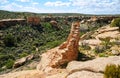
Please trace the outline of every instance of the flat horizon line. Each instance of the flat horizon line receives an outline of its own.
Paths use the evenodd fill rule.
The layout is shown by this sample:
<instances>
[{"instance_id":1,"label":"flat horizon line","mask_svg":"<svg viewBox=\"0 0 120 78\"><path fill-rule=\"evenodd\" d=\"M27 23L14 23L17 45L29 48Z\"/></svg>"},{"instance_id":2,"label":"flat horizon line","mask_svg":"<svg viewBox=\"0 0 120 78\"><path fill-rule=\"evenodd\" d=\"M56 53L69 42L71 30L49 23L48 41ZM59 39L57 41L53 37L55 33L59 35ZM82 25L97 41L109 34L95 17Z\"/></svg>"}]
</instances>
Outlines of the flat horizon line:
<instances>
[{"instance_id":1,"label":"flat horizon line","mask_svg":"<svg viewBox=\"0 0 120 78\"><path fill-rule=\"evenodd\" d=\"M43 12L36 12L24 11L16 11L4 10L0 10L1 11L16 12L25 13L29 13L42 14L75 14L88 15L120 15L120 14L91 14L83 13L71 12L49 12L51 13Z\"/></svg>"}]
</instances>

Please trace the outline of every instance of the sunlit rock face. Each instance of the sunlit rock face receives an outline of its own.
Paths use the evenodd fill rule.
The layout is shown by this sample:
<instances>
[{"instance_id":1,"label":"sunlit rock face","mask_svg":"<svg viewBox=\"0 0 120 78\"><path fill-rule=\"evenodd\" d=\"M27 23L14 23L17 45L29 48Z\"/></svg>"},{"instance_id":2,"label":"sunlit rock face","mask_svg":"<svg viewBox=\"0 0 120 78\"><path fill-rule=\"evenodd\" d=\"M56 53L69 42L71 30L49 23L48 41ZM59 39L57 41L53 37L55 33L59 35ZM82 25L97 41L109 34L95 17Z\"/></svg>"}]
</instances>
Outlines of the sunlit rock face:
<instances>
[{"instance_id":1,"label":"sunlit rock face","mask_svg":"<svg viewBox=\"0 0 120 78\"><path fill-rule=\"evenodd\" d=\"M37 67L38 70L46 71L46 72L52 69L53 68L57 68L64 64L76 59L77 59L78 53L78 45L80 36L79 35L80 23L78 22L73 22L72 25L70 33L66 41L67 42L65 42L59 46L50 50L49 50L45 53L42 54L41 60L38 66Z\"/></svg>"},{"instance_id":2,"label":"sunlit rock face","mask_svg":"<svg viewBox=\"0 0 120 78\"><path fill-rule=\"evenodd\" d=\"M27 17L27 23L33 25L40 25L41 19L38 17Z\"/></svg>"}]
</instances>

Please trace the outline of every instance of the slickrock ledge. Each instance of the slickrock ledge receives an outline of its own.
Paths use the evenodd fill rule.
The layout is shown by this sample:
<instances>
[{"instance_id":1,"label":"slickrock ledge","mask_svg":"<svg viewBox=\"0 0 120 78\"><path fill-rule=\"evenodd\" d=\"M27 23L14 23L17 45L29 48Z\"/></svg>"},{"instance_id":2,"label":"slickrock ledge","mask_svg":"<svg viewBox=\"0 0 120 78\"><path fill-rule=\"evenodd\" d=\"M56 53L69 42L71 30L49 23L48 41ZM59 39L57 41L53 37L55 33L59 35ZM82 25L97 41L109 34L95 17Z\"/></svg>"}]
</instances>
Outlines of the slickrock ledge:
<instances>
[{"instance_id":1,"label":"slickrock ledge","mask_svg":"<svg viewBox=\"0 0 120 78\"><path fill-rule=\"evenodd\" d=\"M66 68L69 73L66 78L80 78L78 77L85 78L103 78L103 74L106 66L110 64L120 65L120 56L111 56L109 57L104 57L98 58L91 60L83 62L77 61L73 61L68 64L67 68Z\"/></svg>"}]
</instances>

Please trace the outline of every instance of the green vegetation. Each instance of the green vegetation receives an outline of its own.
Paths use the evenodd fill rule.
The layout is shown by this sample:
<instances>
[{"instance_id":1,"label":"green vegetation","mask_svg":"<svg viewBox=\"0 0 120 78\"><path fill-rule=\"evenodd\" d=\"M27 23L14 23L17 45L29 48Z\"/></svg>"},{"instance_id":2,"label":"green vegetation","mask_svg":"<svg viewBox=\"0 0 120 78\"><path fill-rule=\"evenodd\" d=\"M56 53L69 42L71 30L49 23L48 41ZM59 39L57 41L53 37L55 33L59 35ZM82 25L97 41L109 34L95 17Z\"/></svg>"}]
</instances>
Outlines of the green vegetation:
<instances>
[{"instance_id":1,"label":"green vegetation","mask_svg":"<svg viewBox=\"0 0 120 78\"><path fill-rule=\"evenodd\" d=\"M10 59L9 59L5 65L7 69L8 67L8 69L12 68L13 64L14 64L14 60Z\"/></svg>"},{"instance_id":2,"label":"green vegetation","mask_svg":"<svg viewBox=\"0 0 120 78\"><path fill-rule=\"evenodd\" d=\"M23 52L19 55L21 59L23 57L24 57L28 55L27 52Z\"/></svg>"},{"instance_id":3,"label":"green vegetation","mask_svg":"<svg viewBox=\"0 0 120 78\"><path fill-rule=\"evenodd\" d=\"M104 57L113 55L111 52L111 47L115 46L117 44L114 42L110 42L110 39L112 38L108 37L104 39L100 39L102 42L100 45L96 46L94 50L93 50L95 53L96 54L100 56L100 57Z\"/></svg>"},{"instance_id":4,"label":"green vegetation","mask_svg":"<svg viewBox=\"0 0 120 78\"><path fill-rule=\"evenodd\" d=\"M108 50L106 49L110 49L112 45L112 43L110 41L110 37L108 37L104 39L101 39L102 42L101 45L95 47L94 52L97 54L102 53L106 51Z\"/></svg>"},{"instance_id":5,"label":"green vegetation","mask_svg":"<svg viewBox=\"0 0 120 78\"><path fill-rule=\"evenodd\" d=\"M120 78L120 65L107 65L104 72L104 78Z\"/></svg>"},{"instance_id":6,"label":"green vegetation","mask_svg":"<svg viewBox=\"0 0 120 78\"><path fill-rule=\"evenodd\" d=\"M0 71L3 71L1 70L8 68L12 68L13 62L14 64L15 56L11 54L4 54L0 53ZM2 68L3 66L3 69ZM4 68L4 67L5 67L6 68Z\"/></svg>"},{"instance_id":7,"label":"green vegetation","mask_svg":"<svg viewBox=\"0 0 120 78\"><path fill-rule=\"evenodd\" d=\"M107 57L109 56L104 53L99 53L99 57Z\"/></svg>"},{"instance_id":8,"label":"green vegetation","mask_svg":"<svg viewBox=\"0 0 120 78\"><path fill-rule=\"evenodd\" d=\"M12 18L10 19L17 18L26 18L28 16L54 16L52 15L57 16L80 16L82 15L89 16L85 14L73 13L38 13L24 12L14 12L10 11L12 12L8 11L0 10L0 19L7 19Z\"/></svg>"},{"instance_id":9,"label":"green vegetation","mask_svg":"<svg viewBox=\"0 0 120 78\"><path fill-rule=\"evenodd\" d=\"M100 46L96 46L94 50L96 54L104 52L106 50L104 46L102 45L98 45Z\"/></svg>"},{"instance_id":10,"label":"green vegetation","mask_svg":"<svg viewBox=\"0 0 120 78\"><path fill-rule=\"evenodd\" d=\"M119 32L120 30L120 18L118 18L114 19L114 20L111 24L111 26L119 27Z\"/></svg>"},{"instance_id":11,"label":"green vegetation","mask_svg":"<svg viewBox=\"0 0 120 78\"><path fill-rule=\"evenodd\" d=\"M15 46L16 40L12 34L7 34L4 39L4 41L3 41L6 46L9 47Z\"/></svg>"},{"instance_id":12,"label":"green vegetation","mask_svg":"<svg viewBox=\"0 0 120 78\"><path fill-rule=\"evenodd\" d=\"M85 50L90 50L91 48L91 47L87 45L89 44L85 44L83 42L81 48Z\"/></svg>"},{"instance_id":13,"label":"green vegetation","mask_svg":"<svg viewBox=\"0 0 120 78\"><path fill-rule=\"evenodd\" d=\"M66 39L68 35L70 30L70 26L66 25L60 25L62 29L57 30L56 28L53 28L49 22L41 22L41 25L37 26L33 26L25 25L23 26L19 25L13 26L3 29L0 30L0 34L2 34L0 38L0 70L2 71L3 69L12 68L12 66L15 60L34 53L41 54L41 53L46 51L46 50L50 49L59 45L66 40ZM39 50L37 51L36 52L36 47ZM60 22L58 23L60 23L64 22L62 21ZM7 68L4 68L5 67Z\"/></svg>"},{"instance_id":14,"label":"green vegetation","mask_svg":"<svg viewBox=\"0 0 120 78\"><path fill-rule=\"evenodd\" d=\"M0 19L8 19L21 18L26 18L28 16L39 16L39 14L26 12L12 12L8 11L0 10Z\"/></svg>"},{"instance_id":15,"label":"green vegetation","mask_svg":"<svg viewBox=\"0 0 120 78\"><path fill-rule=\"evenodd\" d=\"M110 39L112 38L108 37L104 39L102 39L102 42L103 40L102 45L104 45L105 49L109 49L111 46L111 44Z\"/></svg>"}]
</instances>

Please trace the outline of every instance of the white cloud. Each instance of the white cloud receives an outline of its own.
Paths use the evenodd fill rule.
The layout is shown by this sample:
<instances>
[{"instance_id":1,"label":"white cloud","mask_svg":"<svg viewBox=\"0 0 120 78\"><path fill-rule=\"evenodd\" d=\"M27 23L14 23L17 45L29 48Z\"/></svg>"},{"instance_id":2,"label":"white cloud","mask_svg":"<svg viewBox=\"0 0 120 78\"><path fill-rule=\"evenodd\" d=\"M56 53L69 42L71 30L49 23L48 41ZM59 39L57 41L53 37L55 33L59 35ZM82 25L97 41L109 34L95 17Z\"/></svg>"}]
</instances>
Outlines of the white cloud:
<instances>
[{"instance_id":1,"label":"white cloud","mask_svg":"<svg viewBox=\"0 0 120 78\"><path fill-rule=\"evenodd\" d=\"M86 0L70 0L70 1L72 4L72 6L87 6L89 3L90 5L89 0L85 1Z\"/></svg>"},{"instance_id":2,"label":"white cloud","mask_svg":"<svg viewBox=\"0 0 120 78\"><path fill-rule=\"evenodd\" d=\"M120 7L119 3L120 5L120 0L69 0L72 4L74 6L78 6L82 7L89 6L90 7L91 6L95 7L99 6L103 7L104 5L107 9L109 5L110 6L114 6L119 5Z\"/></svg>"},{"instance_id":3,"label":"white cloud","mask_svg":"<svg viewBox=\"0 0 120 78\"><path fill-rule=\"evenodd\" d=\"M94 14L120 14L120 0L68 0L68 2L64 1L57 1L51 2L47 2L44 4L39 3L41 2L36 2L32 0L27 0L30 2L26 5L18 3L20 4L18 4L14 2L15 3L11 3L9 2L3 5L4 4L0 5L0 9L6 10L17 11L26 11L30 12L45 13L67 13L65 12L74 13L79 13ZM0 0L1 1L6 1L4 0ZM47 6L51 6L52 7L47 7ZM28 1L26 0L25 0L23 1ZM22 0L18 0L20 1Z\"/></svg>"},{"instance_id":4,"label":"white cloud","mask_svg":"<svg viewBox=\"0 0 120 78\"><path fill-rule=\"evenodd\" d=\"M120 11L120 7L119 9L120 5L120 0L68 0L71 2L72 6L76 7L79 12L86 13L92 13L96 14L96 13L100 14L101 13L106 14L115 13L119 13Z\"/></svg>"},{"instance_id":5,"label":"white cloud","mask_svg":"<svg viewBox=\"0 0 120 78\"><path fill-rule=\"evenodd\" d=\"M18 0L16 1L25 2L30 2L30 0Z\"/></svg>"},{"instance_id":6,"label":"white cloud","mask_svg":"<svg viewBox=\"0 0 120 78\"><path fill-rule=\"evenodd\" d=\"M25 12L37 12L35 13L45 12L47 10L43 9L42 9L36 6L31 5L29 6L20 5L16 3L11 3L9 4L0 6L0 8L2 8L4 10L14 11ZM50 11L51 10L47 11L50 12ZM36 4L36 3L35 2L35 4Z\"/></svg>"},{"instance_id":7,"label":"white cloud","mask_svg":"<svg viewBox=\"0 0 120 78\"><path fill-rule=\"evenodd\" d=\"M5 4L9 2L8 0L0 0L0 4Z\"/></svg>"},{"instance_id":8,"label":"white cloud","mask_svg":"<svg viewBox=\"0 0 120 78\"><path fill-rule=\"evenodd\" d=\"M43 5L48 6L68 6L72 3L68 2L57 1L55 2L47 2Z\"/></svg>"},{"instance_id":9,"label":"white cloud","mask_svg":"<svg viewBox=\"0 0 120 78\"><path fill-rule=\"evenodd\" d=\"M5 10L9 10L14 11L17 7L19 11L19 8L23 8L24 7L15 3L10 3L12 4L9 4L1 6L1 8Z\"/></svg>"},{"instance_id":10,"label":"white cloud","mask_svg":"<svg viewBox=\"0 0 120 78\"><path fill-rule=\"evenodd\" d=\"M40 3L36 2L32 2L33 5L38 5Z\"/></svg>"}]
</instances>

